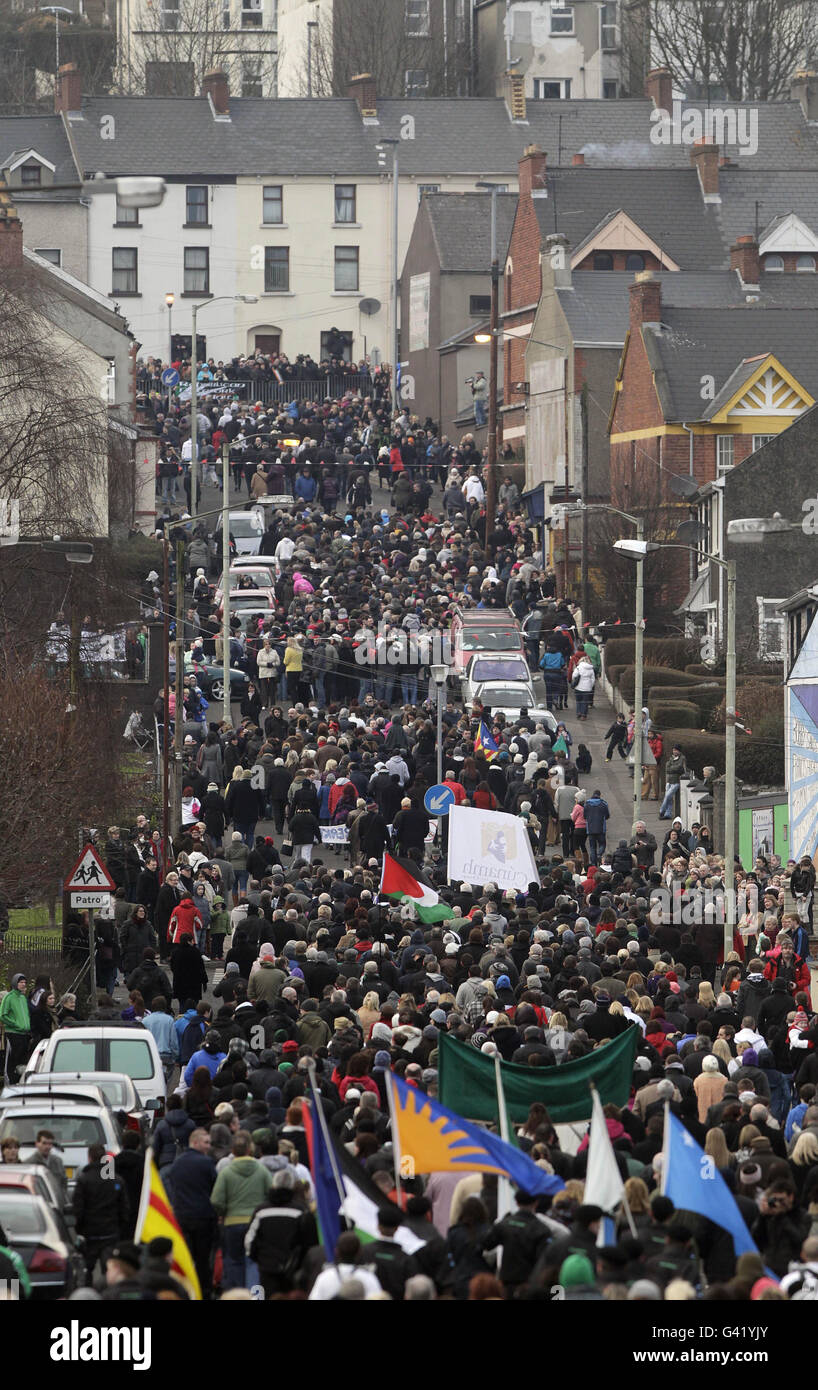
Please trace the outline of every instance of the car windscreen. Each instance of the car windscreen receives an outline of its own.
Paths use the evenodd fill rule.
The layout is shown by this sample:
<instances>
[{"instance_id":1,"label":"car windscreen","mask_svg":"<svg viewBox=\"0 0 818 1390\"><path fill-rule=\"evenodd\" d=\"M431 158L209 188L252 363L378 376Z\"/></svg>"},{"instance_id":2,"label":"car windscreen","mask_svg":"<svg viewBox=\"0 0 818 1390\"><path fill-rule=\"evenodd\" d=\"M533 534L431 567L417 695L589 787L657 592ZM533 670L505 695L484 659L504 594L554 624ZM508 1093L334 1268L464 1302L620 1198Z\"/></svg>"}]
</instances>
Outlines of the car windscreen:
<instances>
[{"instance_id":1,"label":"car windscreen","mask_svg":"<svg viewBox=\"0 0 818 1390\"><path fill-rule=\"evenodd\" d=\"M530 675L526 663L522 660L514 658L506 659L488 658L482 659L476 658L473 663L469 672L474 683L493 680L508 681L528 680Z\"/></svg>"},{"instance_id":2,"label":"car windscreen","mask_svg":"<svg viewBox=\"0 0 818 1390\"><path fill-rule=\"evenodd\" d=\"M231 592L230 601L232 609L243 608L241 609L252 608L260 610L261 597L259 591L251 589L237 592Z\"/></svg>"},{"instance_id":3,"label":"car windscreen","mask_svg":"<svg viewBox=\"0 0 818 1390\"><path fill-rule=\"evenodd\" d=\"M247 538L261 535L263 528L255 518L248 514L247 516L231 517L229 523L229 530L235 538Z\"/></svg>"},{"instance_id":4,"label":"car windscreen","mask_svg":"<svg viewBox=\"0 0 818 1390\"><path fill-rule=\"evenodd\" d=\"M464 628L463 635L463 650L468 651L509 651L522 650L522 636L516 629L508 627L487 626L469 630Z\"/></svg>"},{"instance_id":5,"label":"car windscreen","mask_svg":"<svg viewBox=\"0 0 818 1390\"><path fill-rule=\"evenodd\" d=\"M0 1142L8 1136L16 1137L22 1146L34 1145L39 1130L47 1129L54 1134L56 1143L64 1148L81 1146L86 1147L94 1143L106 1143L106 1137L102 1123L96 1116L86 1114L37 1112L33 1106L22 1113L4 1115L0 1124Z\"/></svg>"},{"instance_id":6,"label":"car windscreen","mask_svg":"<svg viewBox=\"0 0 818 1390\"><path fill-rule=\"evenodd\" d=\"M9 1237L35 1236L46 1232L46 1223L41 1201L23 1193L0 1190L0 1226Z\"/></svg>"}]
</instances>

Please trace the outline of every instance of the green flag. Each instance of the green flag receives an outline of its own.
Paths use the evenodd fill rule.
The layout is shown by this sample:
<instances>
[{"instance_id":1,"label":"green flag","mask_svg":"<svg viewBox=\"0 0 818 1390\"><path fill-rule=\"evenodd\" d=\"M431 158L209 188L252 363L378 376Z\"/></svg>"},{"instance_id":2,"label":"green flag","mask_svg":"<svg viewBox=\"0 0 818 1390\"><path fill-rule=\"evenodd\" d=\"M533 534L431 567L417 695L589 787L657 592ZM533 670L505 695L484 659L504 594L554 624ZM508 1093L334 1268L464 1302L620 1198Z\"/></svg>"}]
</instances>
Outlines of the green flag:
<instances>
[{"instance_id":1,"label":"green flag","mask_svg":"<svg viewBox=\"0 0 818 1390\"><path fill-rule=\"evenodd\" d=\"M623 1106L628 1100L640 1029L632 1024L619 1037L598 1047L591 1055L556 1067L529 1067L506 1062L502 1063L502 1079L509 1118L515 1122L525 1121L532 1103L539 1102L545 1105L554 1124L591 1119L592 1110L591 1081L596 1086L602 1102ZM442 1104L454 1108L467 1119L496 1122L498 1108L494 1059L444 1033L439 1042L439 1098Z\"/></svg>"},{"instance_id":2,"label":"green flag","mask_svg":"<svg viewBox=\"0 0 818 1390\"><path fill-rule=\"evenodd\" d=\"M563 753L567 756L569 753L569 748L564 738L561 734L552 745L552 753Z\"/></svg>"}]
</instances>

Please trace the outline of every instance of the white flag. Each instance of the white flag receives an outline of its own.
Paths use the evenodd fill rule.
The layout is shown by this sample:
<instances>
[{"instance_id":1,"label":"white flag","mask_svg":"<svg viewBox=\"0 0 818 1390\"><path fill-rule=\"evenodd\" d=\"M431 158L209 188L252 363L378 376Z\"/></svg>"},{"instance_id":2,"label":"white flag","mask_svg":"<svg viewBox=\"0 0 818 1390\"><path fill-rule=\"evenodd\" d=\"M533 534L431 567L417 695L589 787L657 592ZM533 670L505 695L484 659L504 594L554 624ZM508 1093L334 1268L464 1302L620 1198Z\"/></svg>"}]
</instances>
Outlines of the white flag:
<instances>
[{"instance_id":1,"label":"white flag","mask_svg":"<svg viewBox=\"0 0 818 1390\"><path fill-rule=\"evenodd\" d=\"M523 892L531 882L539 883L539 877L525 823L511 814L452 805L449 811L448 877L450 881L459 880L475 884L495 883L501 891Z\"/></svg>"},{"instance_id":2,"label":"white flag","mask_svg":"<svg viewBox=\"0 0 818 1390\"><path fill-rule=\"evenodd\" d=\"M605 1214L612 1214L623 1196L624 1182L619 1171L608 1131L601 1101L598 1092L594 1088L590 1135L584 1197L584 1204L598 1206Z\"/></svg>"}]
</instances>

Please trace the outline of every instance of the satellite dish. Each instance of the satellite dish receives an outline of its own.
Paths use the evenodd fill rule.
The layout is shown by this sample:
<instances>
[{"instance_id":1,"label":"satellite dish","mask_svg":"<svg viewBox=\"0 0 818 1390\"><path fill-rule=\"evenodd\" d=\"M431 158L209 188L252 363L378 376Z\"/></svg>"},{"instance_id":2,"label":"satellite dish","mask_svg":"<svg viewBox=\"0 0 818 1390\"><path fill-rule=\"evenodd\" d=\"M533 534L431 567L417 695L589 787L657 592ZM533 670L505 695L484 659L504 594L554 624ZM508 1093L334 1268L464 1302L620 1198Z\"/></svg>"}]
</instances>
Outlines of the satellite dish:
<instances>
[{"instance_id":1,"label":"satellite dish","mask_svg":"<svg viewBox=\"0 0 818 1390\"><path fill-rule=\"evenodd\" d=\"M359 308L361 312L368 316L376 314L381 308L381 302L375 298L363 298L359 303Z\"/></svg>"},{"instance_id":2,"label":"satellite dish","mask_svg":"<svg viewBox=\"0 0 818 1390\"><path fill-rule=\"evenodd\" d=\"M670 486L672 492L684 498L691 497L699 490L699 486L695 479L689 475L672 475Z\"/></svg>"}]
</instances>

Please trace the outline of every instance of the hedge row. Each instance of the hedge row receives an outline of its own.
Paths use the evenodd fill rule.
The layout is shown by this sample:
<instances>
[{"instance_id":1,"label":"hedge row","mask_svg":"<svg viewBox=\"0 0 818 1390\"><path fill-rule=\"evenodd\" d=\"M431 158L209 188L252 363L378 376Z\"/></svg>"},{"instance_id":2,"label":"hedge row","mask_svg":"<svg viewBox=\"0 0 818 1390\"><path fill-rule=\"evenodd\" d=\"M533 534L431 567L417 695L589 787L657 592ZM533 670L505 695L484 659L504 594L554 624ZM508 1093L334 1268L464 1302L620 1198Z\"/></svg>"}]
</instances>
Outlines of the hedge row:
<instances>
[{"instance_id":1,"label":"hedge row","mask_svg":"<svg viewBox=\"0 0 818 1390\"><path fill-rule=\"evenodd\" d=\"M643 691L646 692L653 687L694 687L700 684L700 679L694 676L687 676L680 670L661 666L657 667L644 665L643 670ZM635 667L631 665L622 669L617 683L619 691L625 701L629 703L633 703L635 690Z\"/></svg>"},{"instance_id":2,"label":"hedge row","mask_svg":"<svg viewBox=\"0 0 818 1390\"><path fill-rule=\"evenodd\" d=\"M679 700L656 700L649 702L649 709L650 717L660 731L669 725L694 729L701 728L701 712L698 706L692 703Z\"/></svg>"},{"instance_id":3,"label":"hedge row","mask_svg":"<svg viewBox=\"0 0 818 1390\"><path fill-rule=\"evenodd\" d=\"M749 785L779 787L784 785L784 740L783 721L773 718L762 721L754 727L753 736L749 737L738 731L736 746L736 767L738 780ZM706 765L714 766L719 776L725 772L725 734L707 733L680 726L662 730L665 757L669 756L672 745L678 744L685 756L689 767L700 777Z\"/></svg>"},{"instance_id":4,"label":"hedge row","mask_svg":"<svg viewBox=\"0 0 818 1390\"><path fill-rule=\"evenodd\" d=\"M686 639L672 638L645 638L643 642L643 661L657 666L682 667L695 651L697 646ZM632 665L635 660L635 642L633 637L613 638L604 644L606 670L610 670L611 665Z\"/></svg>"}]
</instances>

